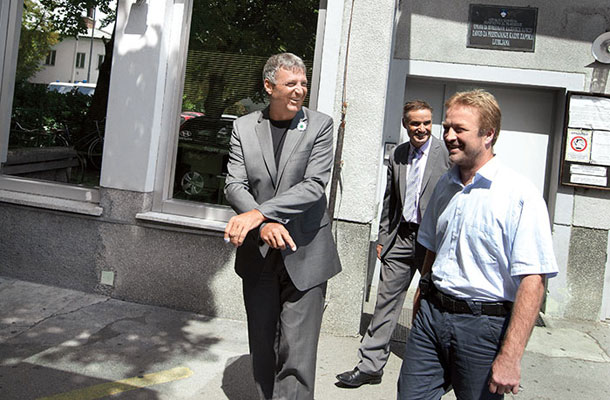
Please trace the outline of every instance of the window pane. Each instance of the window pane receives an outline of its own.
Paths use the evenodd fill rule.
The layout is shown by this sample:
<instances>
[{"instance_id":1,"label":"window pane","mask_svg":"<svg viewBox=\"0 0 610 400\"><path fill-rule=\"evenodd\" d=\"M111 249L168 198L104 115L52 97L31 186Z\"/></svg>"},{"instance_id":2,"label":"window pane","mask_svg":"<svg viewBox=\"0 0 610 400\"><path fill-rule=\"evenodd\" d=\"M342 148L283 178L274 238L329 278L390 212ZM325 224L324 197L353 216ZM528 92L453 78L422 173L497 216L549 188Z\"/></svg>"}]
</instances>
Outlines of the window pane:
<instances>
[{"instance_id":1,"label":"window pane","mask_svg":"<svg viewBox=\"0 0 610 400\"><path fill-rule=\"evenodd\" d=\"M76 68L84 68L85 62L85 53L78 52L76 56Z\"/></svg>"},{"instance_id":2,"label":"window pane","mask_svg":"<svg viewBox=\"0 0 610 400\"><path fill-rule=\"evenodd\" d=\"M85 8L74 24L58 22L38 1L24 0L24 6L19 46L7 160L2 166L0 173L31 178L97 186L99 181L110 68L110 63L104 63L101 69L89 68L85 60L91 44L95 52L102 55L106 53L102 38L111 39L112 26L103 26L100 21L113 15L114 11L106 7L104 12L98 9L94 38L84 24L80 30L76 28L86 14ZM60 5L55 15L61 15L62 10Z\"/></svg>"},{"instance_id":3,"label":"window pane","mask_svg":"<svg viewBox=\"0 0 610 400\"><path fill-rule=\"evenodd\" d=\"M227 173L228 149L233 121L238 117L267 106L262 83L262 69L268 57L274 54L288 51L300 56L308 67L308 78L310 82L316 36L319 0L286 1L282 0L222 1L202 1L194 1L181 114L173 191L173 198L183 199L214 204L227 204L223 194L224 181Z\"/></svg>"},{"instance_id":4,"label":"window pane","mask_svg":"<svg viewBox=\"0 0 610 400\"><path fill-rule=\"evenodd\" d=\"M55 64L56 51L54 50L52 50L48 52L45 60L45 65L54 66Z\"/></svg>"}]
</instances>

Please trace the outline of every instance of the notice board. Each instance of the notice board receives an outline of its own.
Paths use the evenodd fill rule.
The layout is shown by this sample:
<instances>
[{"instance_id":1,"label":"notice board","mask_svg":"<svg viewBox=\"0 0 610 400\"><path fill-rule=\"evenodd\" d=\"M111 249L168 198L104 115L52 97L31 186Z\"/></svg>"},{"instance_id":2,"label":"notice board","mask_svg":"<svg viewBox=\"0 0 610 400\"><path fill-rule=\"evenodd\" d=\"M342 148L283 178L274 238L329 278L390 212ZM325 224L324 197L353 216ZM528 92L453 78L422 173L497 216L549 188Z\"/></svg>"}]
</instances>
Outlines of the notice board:
<instances>
[{"instance_id":1,"label":"notice board","mask_svg":"<svg viewBox=\"0 0 610 400\"><path fill-rule=\"evenodd\" d=\"M610 190L610 95L579 92L568 92L566 104L566 116L563 135L563 153L561 169L561 184L570 186L582 187L606 190Z\"/></svg>"}]
</instances>

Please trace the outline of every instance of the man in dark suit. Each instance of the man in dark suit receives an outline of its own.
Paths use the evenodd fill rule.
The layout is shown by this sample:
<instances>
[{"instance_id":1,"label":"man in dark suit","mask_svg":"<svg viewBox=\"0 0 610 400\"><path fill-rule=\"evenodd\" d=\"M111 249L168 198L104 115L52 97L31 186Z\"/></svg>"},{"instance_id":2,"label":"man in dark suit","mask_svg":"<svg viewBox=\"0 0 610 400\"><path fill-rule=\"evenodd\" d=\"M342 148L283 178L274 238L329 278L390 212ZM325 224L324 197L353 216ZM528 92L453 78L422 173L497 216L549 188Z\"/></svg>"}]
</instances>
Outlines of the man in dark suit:
<instances>
[{"instance_id":1,"label":"man in dark suit","mask_svg":"<svg viewBox=\"0 0 610 400\"><path fill-rule=\"evenodd\" d=\"M329 180L333 157L333 126L331 117L302 107L307 91L305 67L301 59L288 52L269 57L263 72L264 87L269 97L269 105L265 110L249 114L234 121L225 189L226 198L238 215L230 219L225 230L224 239L237 247L235 267L243 282L243 291L248 323L249 344L255 382L261 399L313 399L317 348L323 311L327 280L342 270L330 229L325 188Z\"/></svg>"},{"instance_id":2,"label":"man in dark suit","mask_svg":"<svg viewBox=\"0 0 610 400\"><path fill-rule=\"evenodd\" d=\"M389 343L403 305L406 293L416 269L421 269L425 250L416 240L418 227L436 183L441 176L449 167L448 153L442 142L431 136L432 120L432 109L428 103L417 100L406 103L403 110L403 125L408 132L409 141L396 147L389 159L386 187L378 237L377 256L382 262L381 273L375 310L358 352L360 362L354 369L336 376L341 385L352 387L380 383L384 368L389 356Z\"/></svg>"}]
</instances>

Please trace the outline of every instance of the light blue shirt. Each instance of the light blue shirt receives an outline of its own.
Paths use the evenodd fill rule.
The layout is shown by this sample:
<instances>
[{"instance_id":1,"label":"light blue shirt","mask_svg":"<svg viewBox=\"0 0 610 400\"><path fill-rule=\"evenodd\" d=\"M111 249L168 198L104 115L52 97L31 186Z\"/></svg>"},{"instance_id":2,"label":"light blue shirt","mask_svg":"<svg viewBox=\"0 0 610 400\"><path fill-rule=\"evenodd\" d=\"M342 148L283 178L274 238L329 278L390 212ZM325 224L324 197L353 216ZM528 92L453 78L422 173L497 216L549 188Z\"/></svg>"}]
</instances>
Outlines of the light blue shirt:
<instances>
[{"instance_id":1,"label":"light blue shirt","mask_svg":"<svg viewBox=\"0 0 610 400\"><path fill-rule=\"evenodd\" d=\"M546 204L537 189L525 178L505 167L495 157L479 169L471 183L465 186L461 182L459 168L455 166L440 178L419 229L417 240L425 247L437 255L432 268L432 280L437 288L447 294L462 299L491 302L500 301L514 301L522 274L545 274L549 277L556 275L558 270L553 250L550 226Z\"/></svg>"}]
</instances>

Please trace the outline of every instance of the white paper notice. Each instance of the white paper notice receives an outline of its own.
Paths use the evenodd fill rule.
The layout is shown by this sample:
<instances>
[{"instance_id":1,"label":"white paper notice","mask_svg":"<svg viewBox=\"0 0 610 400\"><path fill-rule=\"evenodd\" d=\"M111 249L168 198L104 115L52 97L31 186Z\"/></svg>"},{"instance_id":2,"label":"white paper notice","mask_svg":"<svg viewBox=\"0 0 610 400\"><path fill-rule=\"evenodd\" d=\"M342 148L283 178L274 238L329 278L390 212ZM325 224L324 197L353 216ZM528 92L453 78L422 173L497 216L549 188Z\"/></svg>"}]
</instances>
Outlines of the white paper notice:
<instances>
[{"instance_id":1,"label":"white paper notice","mask_svg":"<svg viewBox=\"0 0 610 400\"><path fill-rule=\"evenodd\" d=\"M599 186L603 186L603 187L607 186L607 177L603 177L587 175L572 174L570 177L570 182L572 183L590 185Z\"/></svg>"},{"instance_id":2,"label":"white paper notice","mask_svg":"<svg viewBox=\"0 0 610 400\"><path fill-rule=\"evenodd\" d=\"M580 128L610 130L610 98L573 95L570 100L569 121L568 126L572 128Z\"/></svg>"},{"instance_id":3,"label":"white paper notice","mask_svg":"<svg viewBox=\"0 0 610 400\"><path fill-rule=\"evenodd\" d=\"M592 164L596 164L601 165L610 166L610 132L606 131L594 131L592 137L591 152L590 159Z\"/></svg>"},{"instance_id":4,"label":"white paper notice","mask_svg":"<svg viewBox=\"0 0 610 400\"><path fill-rule=\"evenodd\" d=\"M596 176L606 177L607 175L606 167L598 166L586 165L574 164L570 164L570 173L573 174L589 175Z\"/></svg>"},{"instance_id":5,"label":"white paper notice","mask_svg":"<svg viewBox=\"0 0 610 400\"><path fill-rule=\"evenodd\" d=\"M592 131L579 129L568 129L566 146L565 159L568 161L589 163L590 159L591 145L590 146L591 141Z\"/></svg>"}]
</instances>

